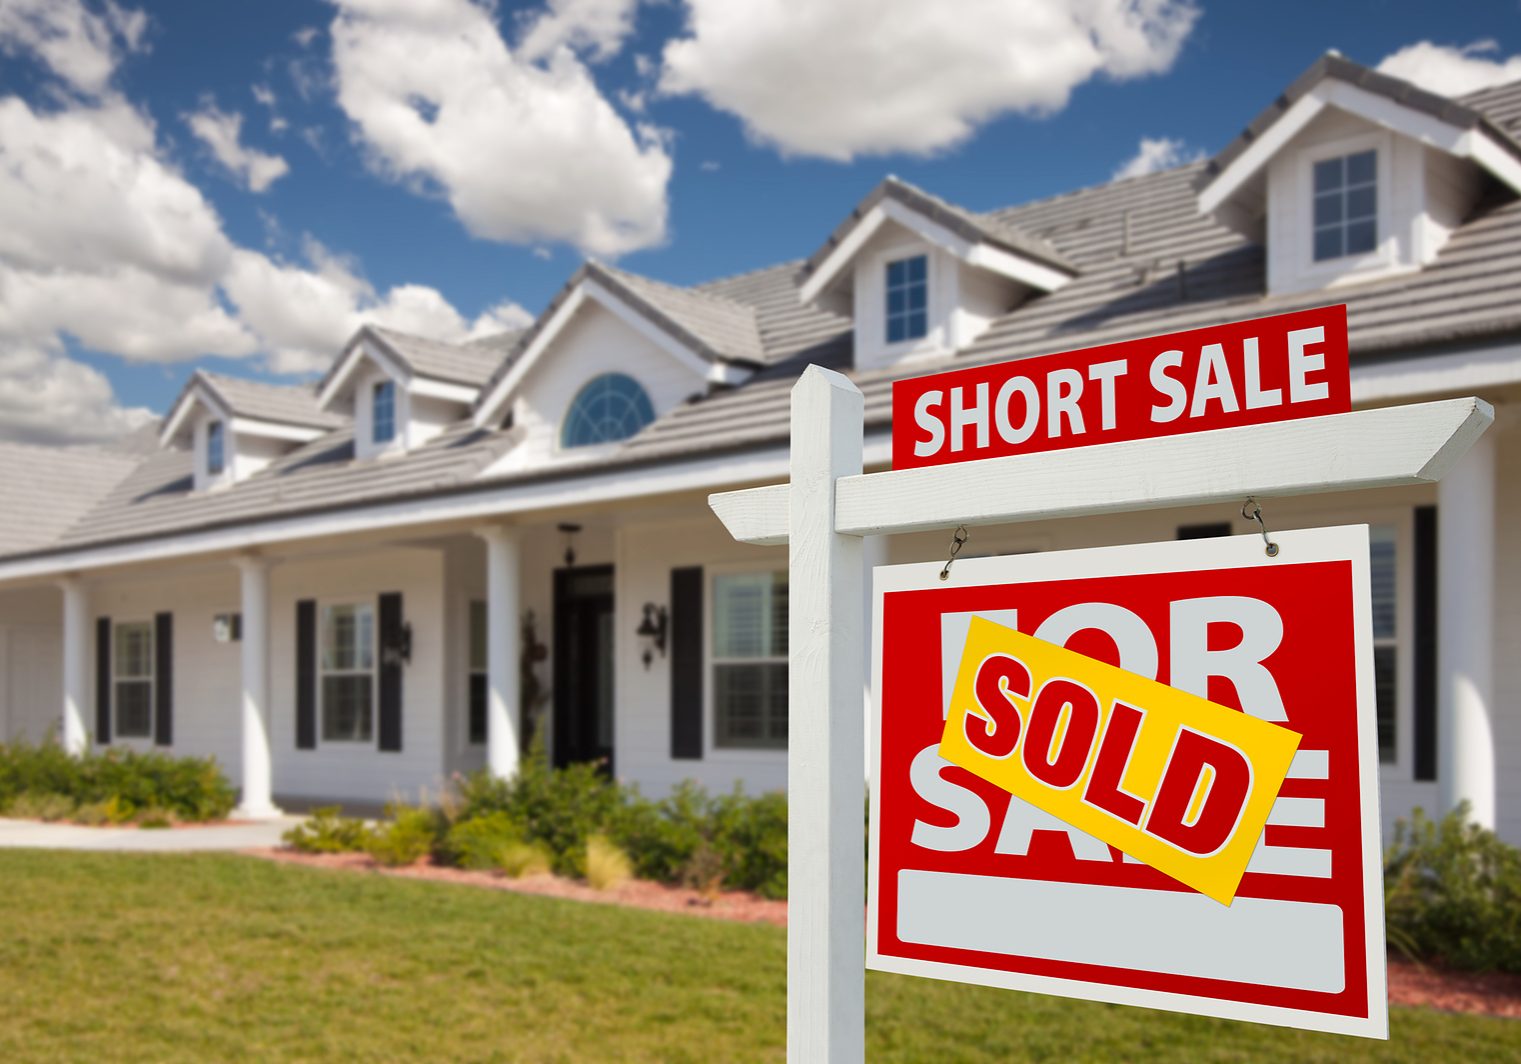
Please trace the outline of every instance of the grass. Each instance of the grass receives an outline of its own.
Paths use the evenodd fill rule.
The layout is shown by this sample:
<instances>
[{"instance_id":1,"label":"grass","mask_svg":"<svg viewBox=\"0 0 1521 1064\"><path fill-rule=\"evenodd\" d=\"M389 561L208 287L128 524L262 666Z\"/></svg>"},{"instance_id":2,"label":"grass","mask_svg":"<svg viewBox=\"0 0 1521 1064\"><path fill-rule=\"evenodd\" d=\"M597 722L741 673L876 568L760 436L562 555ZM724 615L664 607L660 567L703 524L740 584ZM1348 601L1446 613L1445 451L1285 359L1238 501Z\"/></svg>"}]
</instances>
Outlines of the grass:
<instances>
[{"instance_id":1,"label":"grass","mask_svg":"<svg viewBox=\"0 0 1521 1064\"><path fill-rule=\"evenodd\" d=\"M235 856L72 854L8 851L0 855L6 919L0 942L0 1060L301 1060L694 1061L780 1060L783 1054L785 933L775 929L391 878L286 866ZM1521 1022L1395 1009L1391 1042L1384 1044L871 973L868 978L868 1051L872 1061L1269 1060L1493 1060L1521 1058Z\"/></svg>"}]
</instances>

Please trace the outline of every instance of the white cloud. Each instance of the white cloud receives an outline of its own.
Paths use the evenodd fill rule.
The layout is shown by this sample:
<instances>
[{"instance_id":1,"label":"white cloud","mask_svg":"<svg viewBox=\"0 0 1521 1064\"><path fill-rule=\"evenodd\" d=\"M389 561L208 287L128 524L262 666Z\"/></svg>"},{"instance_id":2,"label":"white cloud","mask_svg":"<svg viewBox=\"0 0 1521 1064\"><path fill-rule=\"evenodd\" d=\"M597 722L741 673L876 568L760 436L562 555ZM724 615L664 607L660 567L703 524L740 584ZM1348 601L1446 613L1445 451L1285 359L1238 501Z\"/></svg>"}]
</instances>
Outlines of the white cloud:
<instances>
[{"instance_id":1,"label":"white cloud","mask_svg":"<svg viewBox=\"0 0 1521 1064\"><path fill-rule=\"evenodd\" d=\"M519 42L518 53L523 59L544 58L562 45L587 52L594 61L606 60L616 54L633 29L634 13L639 0L549 0L546 11L530 20Z\"/></svg>"},{"instance_id":2,"label":"white cloud","mask_svg":"<svg viewBox=\"0 0 1521 1064\"><path fill-rule=\"evenodd\" d=\"M280 113L276 94L268 84L262 83L255 83L249 88L256 102L269 111L268 127L271 133L279 134L284 132L288 127L288 122Z\"/></svg>"},{"instance_id":3,"label":"white cloud","mask_svg":"<svg viewBox=\"0 0 1521 1064\"><path fill-rule=\"evenodd\" d=\"M238 112L222 112L212 101L206 101L198 111L184 117L194 135L208 147L219 163L253 192L265 192L273 182L288 173L289 167L285 159L244 145L241 141L243 115Z\"/></svg>"},{"instance_id":4,"label":"white cloud","mask_svg":"<svg viewBox=\"0 0 1521 1064\"><path fill-rule=\"evenodd\" d=\"M1379 63L1377 69L1381 72L1410 81L1430 91L1449 96L1461 96L1490 86L1521 79L1521 54L1498 59L1499 45L1495 40L1479 40L1463 46L1440 45L1423 40L1394 52Z\"/></svg>"},{"instance_id":5,"label":"white cloud","mask_svg":"<svg viewBox=\"0 0 1521 1064\"><path fill-rule=\"evenodd\" d=\"M76 92L96 97L106 89L122 51L139 51L148 20L142 11L125 9L108 0L100 13L91 10L78 0L0 0L0 48L7 52L30 51Z\"/></svg>"},{"instance_id":6,"label":"white cloud","mask_svg":"<svg viewBox=\"0 0 1521 1064\"><path fill-rule=\"evenodd\" d=\"M544 240L566 241L591 254L613 256L664 240L671 161L661 132L648 125L628 126L598 89L586 67L566 48L555 49L541 65L510 52L488 9L466 0L336 0L340 11L331 28L338 100L375 167L388 176L440 191L469 232L488 239L527 243Z\"/></svg>"},{"instance_id":7,"label":"white cloud","mask_svg":"<svg viewBox=\"0 0 1521 1064\"><path fill-rule=\"evenodd\" d=\"M715 107L738 115L751 137L788 153L846 161L858 155L897 152L925 153L947 148L969 137L979 125L1007 112L1046 115L1064 108L1073 89L1094 77L1131 78L1169 70L1199 15L1191 0L962 0L954 7L917 0L836 0L808 3L736 3L732 0L687 0L689 34L665 45L660 85L667 94L699 94Z\"/></svg>"},{"instance_id":8,"label":"white cloud","mask_svg":"<svg viewBox=\"0 0 1521 1064\"><path fill-rule=\"evenodd\" d=\"M1181 138L1162 137L1158 138L1141 137L1136 153L1115 170L1112 179L1117 180L1150 174L1195 162L1202 158L1204 153L1198 149L1190 149Z\"/></svg>"},{"instance_id":9,"label":"white cloud","mask_svg":"<svg viewBox=\"0 0 1521 1064\"><path fill-rule=\"evenodd\" d=\"M117 402L109 380L94 368L39 348L0 342L0 435L10 439L50 444L103 442L117 438L155 419L151 411L140 407L124 408Z\"/></svg>"}]
</instances>

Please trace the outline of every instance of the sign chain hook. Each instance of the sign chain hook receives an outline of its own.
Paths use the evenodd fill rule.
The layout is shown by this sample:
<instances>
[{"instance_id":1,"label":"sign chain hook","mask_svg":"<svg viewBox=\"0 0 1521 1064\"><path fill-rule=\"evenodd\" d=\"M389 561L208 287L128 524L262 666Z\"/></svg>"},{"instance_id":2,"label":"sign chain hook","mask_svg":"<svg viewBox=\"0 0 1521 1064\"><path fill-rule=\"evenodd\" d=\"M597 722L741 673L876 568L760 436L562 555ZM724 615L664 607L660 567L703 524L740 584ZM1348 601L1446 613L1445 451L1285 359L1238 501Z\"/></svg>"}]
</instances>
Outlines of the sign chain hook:
<instances>
[{"instance_id":1,"label":"sign chain hook","mask_svg":"<svg viewBox=\"0 0 1521 1064\"><path fill-rule=\"evenodd\" d=\"M1280 550L1279 545L1271 540L1267 529L1263 520L1261 507L1253 497L1248 497L1241 507L1241 514L1244 519L1251 521L1255 521L1259 528L1265 545L1265 552L1268 557L1277 557Z\"/></svg>"},{"instance_id":2,"label":"sign chain hook","mask_svg":"<svg viewBox=\"0 0 1521 1064\"><path fill-rule=\"evenodd\" d=\"M948 558L939 575L940 581L948 580L952 565L969 537L969 533L965 525L958 525L950 545Z\"/></svg>"}]
</instances>

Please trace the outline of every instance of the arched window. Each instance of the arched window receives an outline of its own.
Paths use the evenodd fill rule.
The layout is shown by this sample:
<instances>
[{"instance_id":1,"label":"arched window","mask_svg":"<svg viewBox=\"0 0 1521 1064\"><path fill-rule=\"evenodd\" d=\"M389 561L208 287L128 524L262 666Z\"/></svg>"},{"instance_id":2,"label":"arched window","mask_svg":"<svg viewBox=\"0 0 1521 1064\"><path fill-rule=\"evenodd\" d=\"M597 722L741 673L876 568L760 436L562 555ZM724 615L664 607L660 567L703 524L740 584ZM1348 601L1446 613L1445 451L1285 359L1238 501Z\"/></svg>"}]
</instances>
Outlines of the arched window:
<instances>
[{"instance_id":1,"label":"arched window","mask_svg":"<svg viewBox=\"0 0 1521 1064\"><path fill-rule=\"evenodd\" d=\"M562 425L561 447L571 448L628 439L654 420L653 407L644 389L629 376L619 373L609 373L595 378L583 387L571 403Z\"/></svg>"}]
</instances>

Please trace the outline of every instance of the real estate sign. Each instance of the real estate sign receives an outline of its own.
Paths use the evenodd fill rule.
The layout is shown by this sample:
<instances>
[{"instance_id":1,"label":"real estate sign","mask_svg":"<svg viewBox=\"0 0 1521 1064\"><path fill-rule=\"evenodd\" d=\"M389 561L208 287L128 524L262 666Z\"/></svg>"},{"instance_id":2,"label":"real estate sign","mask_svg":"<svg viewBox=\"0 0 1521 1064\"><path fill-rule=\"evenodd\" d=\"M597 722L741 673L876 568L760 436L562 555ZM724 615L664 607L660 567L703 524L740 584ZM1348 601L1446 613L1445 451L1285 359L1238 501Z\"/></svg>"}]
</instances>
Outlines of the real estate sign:
<instances>
[{"instance_id":1,"label":"real estate sign","mask_svg":"<svg viewBox=\"0 0 1521 1064\"><path fill-rule=\"evenodd\" d=\"M958 561L953 585L941 581L939 563L880 567L875 572L868 965L882 970L1383 1038L1387 1023L1367 530L1359 526L1276 534L1280 555L1269 559L1256 536ZM1227 887L1213 879L1228 852L1238 865Z\"/></svg>"},{"instance_id":2,"label":"real estate sign","mask_svg":"<svg viewBox=\"0 0 1521 1064\"><path fill-rule=\"evenodd\" d=\"M902 469L1342 413L1351 409L1345 305L1334 305L897 381L893 384L892 465Z\"/></svg>"}]
</instances>

